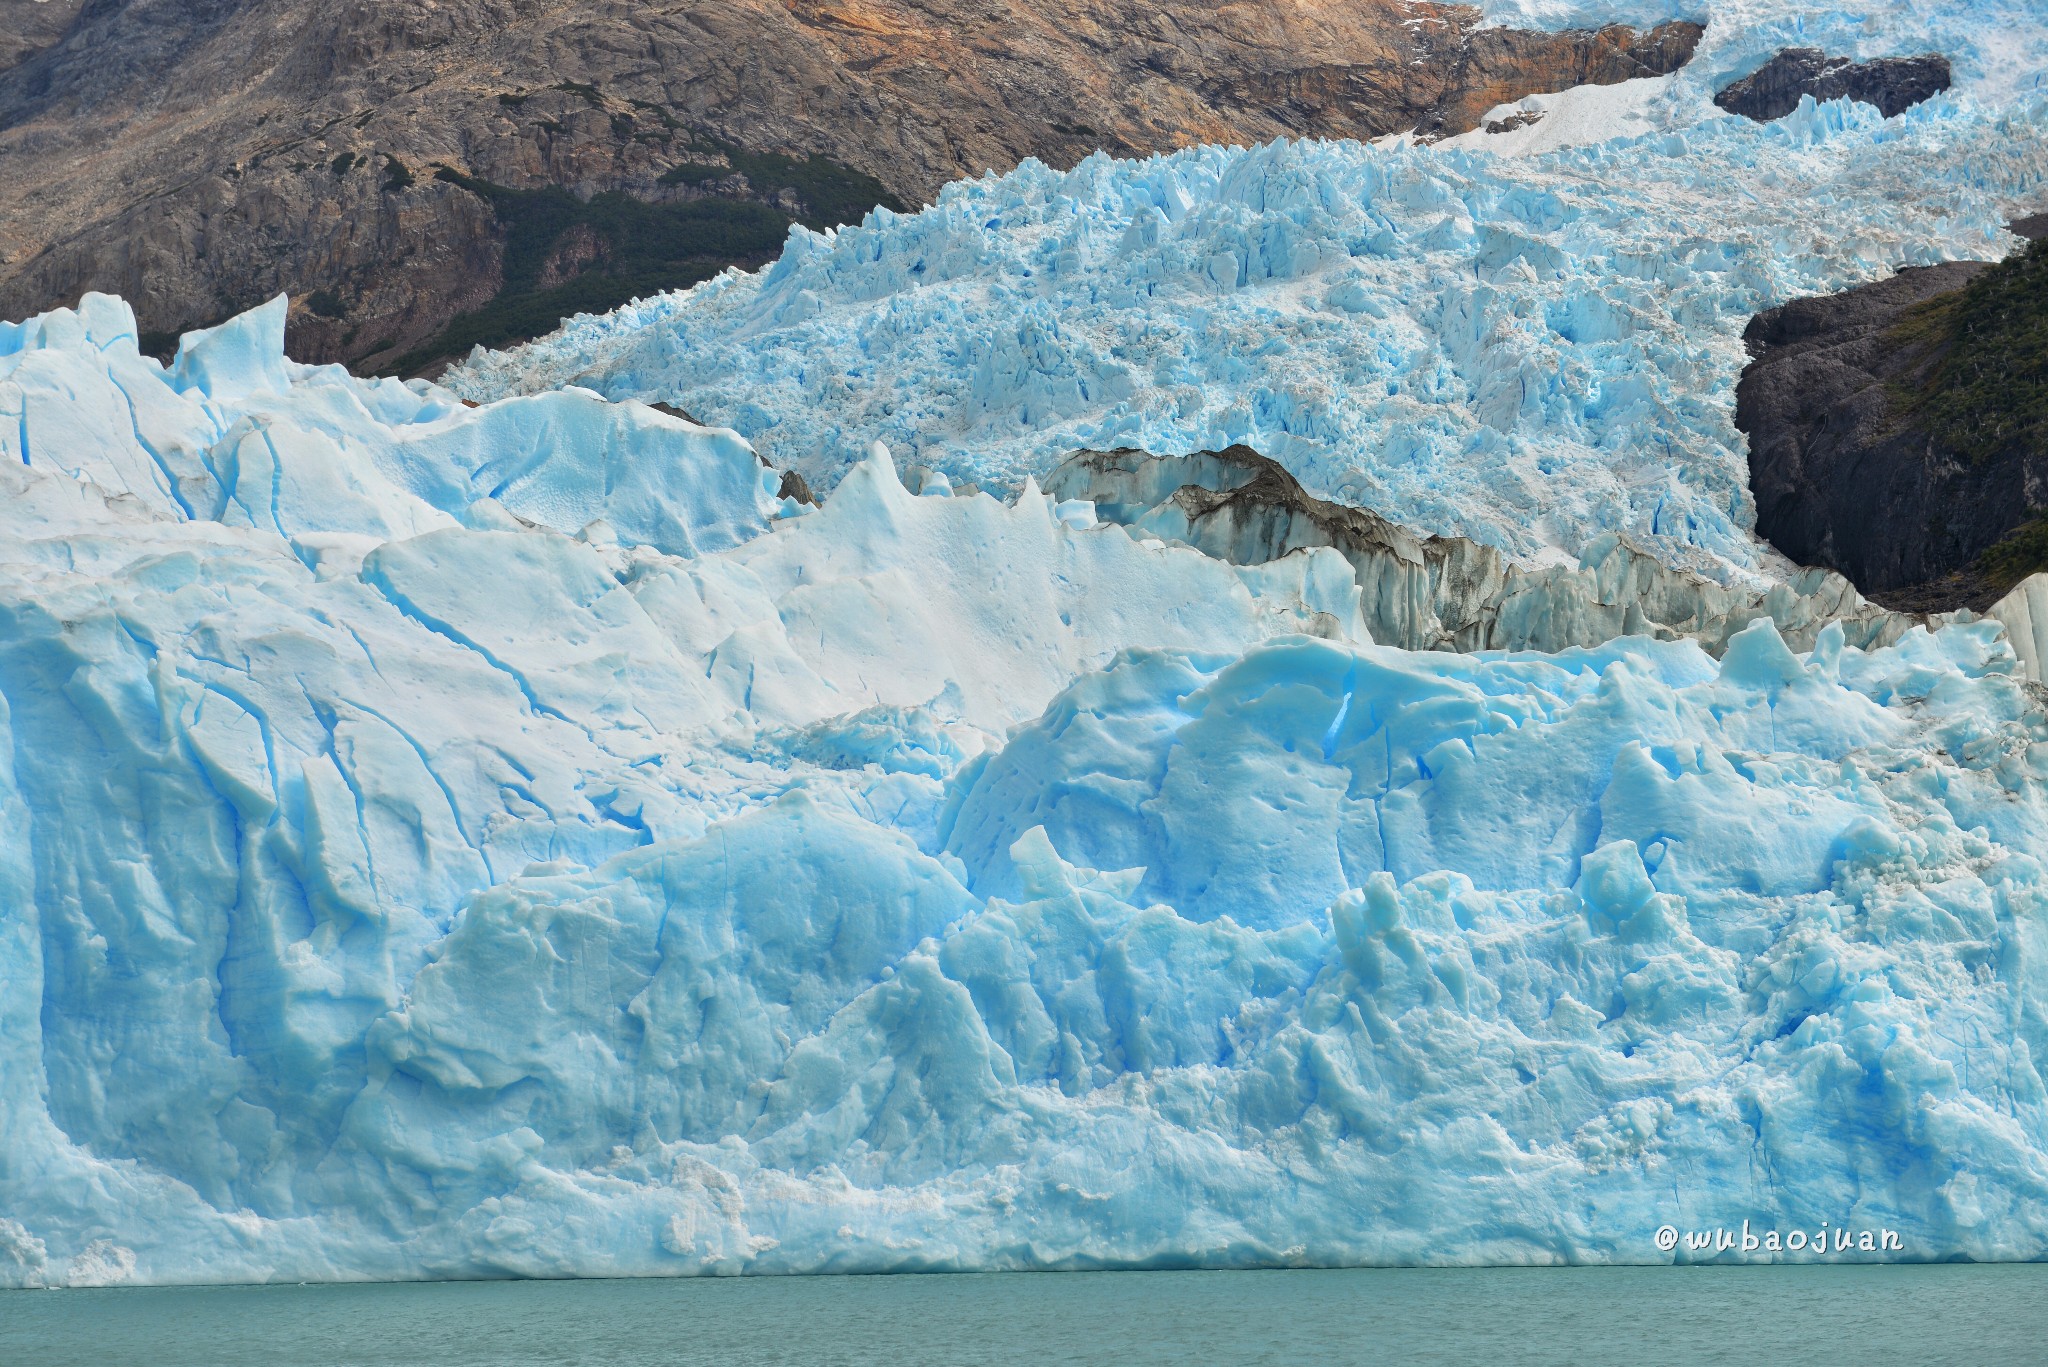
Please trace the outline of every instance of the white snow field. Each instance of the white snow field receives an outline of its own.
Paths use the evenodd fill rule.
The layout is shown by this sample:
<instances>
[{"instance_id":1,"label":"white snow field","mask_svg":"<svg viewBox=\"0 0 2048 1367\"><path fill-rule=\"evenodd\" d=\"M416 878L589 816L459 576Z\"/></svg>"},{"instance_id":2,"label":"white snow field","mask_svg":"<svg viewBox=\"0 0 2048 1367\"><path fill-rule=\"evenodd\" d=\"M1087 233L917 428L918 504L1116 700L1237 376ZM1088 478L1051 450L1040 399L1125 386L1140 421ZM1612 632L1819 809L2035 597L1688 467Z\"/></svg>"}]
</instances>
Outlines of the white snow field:
<instances>
[{"instance_id":1,"label":"white snow field","mask_svg":"<svg viewBox=\"0 0 2048 1367\"><path fill-rule=\"evenodd\" d=\"M1745 443L1730 421L1745 324L1759 309L1936 261L2004 255L2006 221L2048 205L2048 10L2029 0L1867 0L1818 12L1780 0L1709 0L1701 51L1676 77L1531 100L1547 117L1514 134L1476 133L1437 147L1288 142L1248 149L1204 147L1138 162L1094 156L1064 174L1039 165L946 188L933 208L823 234L796 229L778 263L572 322L527 347L474 355L443 380L474 399L581 384L616 398L664 399L745 434L767 458L826 490L874 439L951 477L1012 491L1074 449L1137 446L1168 455L1246 442L1287 465L1311 490L1431 533L1469 535L1532 563L1573 562L1597 535L1622 531L1671 562L1728 581L1783 569L1753 536ZM1858 58L1942 51L1956 64L1957 88L1887 122L1870 106L1837 101L1762 127L1712 107L1711 92L1795 42ZM1653 3L1496 4L1494 18L1547 23L1669 18Z\"/></svg>"},{"instance_id":2,"label":"white snow field","mask_svg":"<svg viewBox=\"0 0 2048 1367\"><path fill-rule=\"evenodd\" d=\"M737 437L570 391L468 409L433 385L367 381L283 361L277 304L187 340L173 368L140 358L126 306L98 297L0 333L0 1284L1138 1266L1667 1260L1657 1228L1831 1229L1899 1241L1835 1257L2048 1257L2048 716L1991 622L1861 652L1830 628L1799 657L1762 621L1712 659L1695 642L1634 639L1549 656L1410 653L1364 641L1351 568L1331 549L1243 569L1130 533L1040 495L912 496L874 449L811 511L769 497L775 478Z\"/></svg>"}]
</instances>

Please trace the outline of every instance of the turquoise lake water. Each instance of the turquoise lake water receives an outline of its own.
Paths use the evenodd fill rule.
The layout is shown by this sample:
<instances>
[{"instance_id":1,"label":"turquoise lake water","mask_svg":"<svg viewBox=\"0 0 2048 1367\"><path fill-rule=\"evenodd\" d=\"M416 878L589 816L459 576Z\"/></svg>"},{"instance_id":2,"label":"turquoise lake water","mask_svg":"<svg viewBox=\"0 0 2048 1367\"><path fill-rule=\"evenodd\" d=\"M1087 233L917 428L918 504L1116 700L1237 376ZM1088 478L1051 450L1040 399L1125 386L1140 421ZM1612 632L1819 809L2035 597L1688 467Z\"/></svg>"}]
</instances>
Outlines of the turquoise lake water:
<instances>
[{"instance_id":1,"label":"turquoise lake water","mask_svg":"<svg viewBox=\"0 0 2048 1367\"><path fill-rule=\"evenodd\" d=\"M0 1362L12 1367L143 1364L153 1367L371 1367L430 1364L776 1367L1075 1364L1571 1364L1970 1364L1974 1367L2048 1363L2048 1265L1099 1273L138 1289L0 1292Z\"/></svg>"}]
</instances>

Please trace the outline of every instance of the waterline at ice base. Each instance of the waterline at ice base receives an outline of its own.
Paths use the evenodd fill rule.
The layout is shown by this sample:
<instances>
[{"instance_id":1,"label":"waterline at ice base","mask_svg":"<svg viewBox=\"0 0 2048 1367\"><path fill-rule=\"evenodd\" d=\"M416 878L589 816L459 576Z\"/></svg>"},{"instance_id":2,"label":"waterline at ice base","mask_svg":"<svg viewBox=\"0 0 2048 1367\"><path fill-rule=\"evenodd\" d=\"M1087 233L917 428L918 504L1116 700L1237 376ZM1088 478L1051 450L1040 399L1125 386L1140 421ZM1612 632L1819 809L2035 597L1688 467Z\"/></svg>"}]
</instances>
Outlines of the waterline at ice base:
<instances>
[{"instance_id":1,"label":"waterline at ice base","mask_svg":"<svg viewBox=\"0 0 2048 1367\"><path fill-rule=\"evenodd\" d=\"M1023 494L912 495L879 449L801 515L738 438L573 391L470 410L433 392L278 361L264 312L194 342L171 372L136 355L124 308L105 299L33 324L4 363L25 444L7 460L0 649L4 1252L10 1283L1112 1266L1659 1260L1658 1227L1888 1228L1914 1257L2032 1257L2044 1252L2043 871L2048 724L1996 621L1950 625L1862 651L1831 626L1799 654L1762 618L1711 657L1696 641L1630 637L1550 654L1408 652L1366 640L1352 568L1329 548L1239 567ZM513 438L532 427L575 458L528 463Z\"/></svg>"}]
</instances>

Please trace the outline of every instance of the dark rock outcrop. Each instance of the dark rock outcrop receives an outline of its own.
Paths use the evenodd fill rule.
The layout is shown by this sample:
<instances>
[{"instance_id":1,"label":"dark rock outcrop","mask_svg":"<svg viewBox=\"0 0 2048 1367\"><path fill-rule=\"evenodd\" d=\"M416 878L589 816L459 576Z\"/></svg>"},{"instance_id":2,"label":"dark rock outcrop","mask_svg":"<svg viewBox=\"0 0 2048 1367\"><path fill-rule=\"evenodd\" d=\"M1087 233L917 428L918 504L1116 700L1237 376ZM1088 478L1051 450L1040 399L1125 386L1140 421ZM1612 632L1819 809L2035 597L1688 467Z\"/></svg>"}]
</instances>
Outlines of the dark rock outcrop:
<instances>
[{"instance_id":1,"label":"dark rock outcrop","mask_svg":"<svg viewBox=\"0 0 2048 1367\"><path fill-rule=\"evenodd\" d=\"M547 330L559 319L772 256L790 222L851 222L879 203L920 204L947 182L1036 158L1066 166L1097 149L1135 156L1201 142L1468 131L1495 105L1577 83L1608 83L1675 70L1693 55L1700 25L1537 32L1485 26L1476 8L1405 0L1296 0L1281 6L1196 0L454 0L0 0L0 317L19 318L99 288L127 296L154 348L282 291L292 296L292 354L375 369L432 370L435 359Z\"/></svg>"},{"instance_id":2,"label":"dark rock outcrop","mask_svg":"<svg viewBox=\"0 0 2048 1367\"><path fill-rule=\"evenodd\" d=\"M647 406L667 416L698 426L705 425L689 411L663 401L652 401Z\"/></svg>"},{"instance_id":3,"label":"dark rock outcrop","mask_svg":"<svg viewBox=\"0 0 2048 1367\"><path fill-rule=\"evenodd\" d=\"M1903 271L1890 279L1831 296L1798 300L1755 317L1745 335L1753 358L1737 388L1736 425L1748 435L1759 533L1796 562L1838 569L1871 598L1903 610L1986 609L2031 568L1999 549L2048 505L2048 420L2043 411L2048 381L2048 243L2005 263L1960 263Z\"/></svg>"},{"instance_id":4,"label":"dark rock outcrop","mask_svg":"<svg viewBox=\"0 0 2048 1367\"><path fill-rule=\"evenodd\" d=\"M1892 642L1922 618L1887 611L1862 599L1841 575L1811 569L1767 590L1725 586L1667 566L1623 536L1605 535L1586 548L1578 566L1527 570L1509 563L1497 549L1468 539L1421 534L1365 510L1313 497L1278 463L1243 445L1181 457L1158 457L1137 449L1074 452L1050 474L1044 488L1055 497L1092 500L1101 519L1186 545L1236 564L1264 564L1301 551L1332 547L1349 562L1360 589L1360 616L1374 641L1410 649L1547 651L1600 644L1621 636L1691 637L1718 656L1731 636L1756 619L1769 617L1795 649L1809 649L1828 622L1841 622L1847 643L1864 647Z\"/></svg>"},{"instance_id":5,"label":"dark rock outcrop","mask_svg":"<svg viewBox=\"0 0 2048 1367\"><path fill-rule=\"evenodd\" d=\"M801 504L816 506L818 502L807 482L801 474L793 470L787 470L783 472L777 493L777 498L792 499Z\"/></svg>"},{"instance_id":6,"label":"dark rock outcrop","mask_svg":"<svg viewBox=\"0 0 2048 1367\"><path fill-rule=\"evenodd\" d=\"M1857 63L1810 48L1784 49L1752 74L1734 82L1716 94L1714 103L1726 111L1765 123L1790 114L1807 94L1822 102L1843 97L1876 106L1887 119L1951 87L1952 75L1949 60L1938 53Z\"/></svg>"}]
</instances>

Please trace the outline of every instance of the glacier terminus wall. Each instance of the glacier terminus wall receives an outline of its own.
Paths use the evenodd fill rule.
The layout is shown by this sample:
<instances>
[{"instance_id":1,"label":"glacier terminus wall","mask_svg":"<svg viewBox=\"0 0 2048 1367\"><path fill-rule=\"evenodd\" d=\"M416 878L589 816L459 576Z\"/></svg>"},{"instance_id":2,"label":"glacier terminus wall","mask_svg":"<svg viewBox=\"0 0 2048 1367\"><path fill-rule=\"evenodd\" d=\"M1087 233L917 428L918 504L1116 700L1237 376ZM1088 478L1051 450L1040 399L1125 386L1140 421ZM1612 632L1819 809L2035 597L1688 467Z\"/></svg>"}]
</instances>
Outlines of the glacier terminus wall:
<instances>
[{"instance_id":1,"label":"glacier terminus wall","mask_svg":"<svg viewBox=\"0 0 2048 1367\"><path fill-rule=\"evenodd\" d=\"M1328 547L1242 567L1097 521L1087 504L909 491L877 448L815 510L771 498L775 478L736 437L572 391L468 409L430 386L361 381L279 360L274 310L192 339L171 371L137 356L125 308L99 297L10 334L0 557L0 1266L8 1283L1336 1262L1642 1260L1659 1223L1852 1220L1896 1229L1915 1256L2036 1256L2044 1250L2043 877L2048 721L1995 622L1918 630L1866 652L1831 626L1796 654L1765 619L1710 656L1694 641L1630 637L1547 655L1419 653L1369 643L1351 565ZM580 457L524 464L498 425Z\"/></svg>"}]
</instances>

